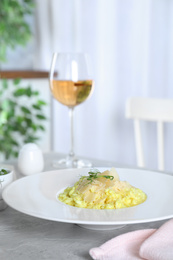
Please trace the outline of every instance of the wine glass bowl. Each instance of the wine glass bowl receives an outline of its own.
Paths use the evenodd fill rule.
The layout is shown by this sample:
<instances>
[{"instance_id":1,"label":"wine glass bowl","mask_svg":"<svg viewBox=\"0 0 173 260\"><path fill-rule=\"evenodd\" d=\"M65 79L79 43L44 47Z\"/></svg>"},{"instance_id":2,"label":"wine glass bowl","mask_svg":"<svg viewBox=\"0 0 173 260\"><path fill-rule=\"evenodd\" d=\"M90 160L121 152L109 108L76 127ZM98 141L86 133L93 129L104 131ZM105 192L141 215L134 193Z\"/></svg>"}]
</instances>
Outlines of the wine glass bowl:
<instances>
[{"instance_id":1,"label":"wine glass bowl","mask_svg":"<svg viewBox=\"0 0 173 260\"><path fill-rule=\"evenodd\" d=\"M50 89L53 96L57 101L69 108L69 114L71 126L71 146L70 151L67 157L61 160L53 163L55 167L88 167L92 166L89 161L76 158L74 152L74 143L73 120L73 112L75 107L83 102L90 97L93 91L93 81L91 76L89 64L88 55L83 53L59 53L55 52L53 55L49 78L50 84Z\"/></svg>"},{"instance_id":2,"label":"wine glass bowl","mask_svg":"<svg viewBox=\"0 0 173 260\"><path fill-rule=\"evenodd\" d=\"M55 99L61 103L62 104L69 107L74 107L80 104L86 100L91 94L92 86L93 85L92 80L80 80L76 82L69 80L57 80L55 79L51 81L51 91Z\"/></svg>"}]
</instances>

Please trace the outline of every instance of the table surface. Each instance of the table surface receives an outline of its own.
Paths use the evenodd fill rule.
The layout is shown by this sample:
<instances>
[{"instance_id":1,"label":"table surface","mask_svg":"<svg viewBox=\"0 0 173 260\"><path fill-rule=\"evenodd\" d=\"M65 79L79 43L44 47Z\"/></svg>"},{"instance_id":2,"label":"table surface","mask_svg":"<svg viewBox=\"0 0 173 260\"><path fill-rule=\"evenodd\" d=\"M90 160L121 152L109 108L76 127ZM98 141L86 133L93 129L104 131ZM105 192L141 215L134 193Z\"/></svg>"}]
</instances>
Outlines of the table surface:
<instances>
[{"instance_id":1,"label":"table surface","mask_svg":"<svg viewBox=\"0 0 173 260\"><path fill-rule=\"evenodd\" d=\"M139 224L135 224L127 225L119 229L106 231L98 231L86 229L74 224L62 223L37 218L21 213L7 206L6 210L0 211L0 236L1 240L0 245L0 260L24 260L34 259L41 260L45 259L72 260L90 260L89 251L91 248L99 246L108 240L118 235L136 230L150 228L158 228L166 221L161 221ZM45 164L44 171L55 170L52 166L52 160L60 157L60 155L55 153L44 154ZM93 166L108 167L124 167L126 166L115 163L96 160L92 160ZM14 166L17 177L22 177L17 168L16 161L8 163Z\"/></svg>"}]
</instances>

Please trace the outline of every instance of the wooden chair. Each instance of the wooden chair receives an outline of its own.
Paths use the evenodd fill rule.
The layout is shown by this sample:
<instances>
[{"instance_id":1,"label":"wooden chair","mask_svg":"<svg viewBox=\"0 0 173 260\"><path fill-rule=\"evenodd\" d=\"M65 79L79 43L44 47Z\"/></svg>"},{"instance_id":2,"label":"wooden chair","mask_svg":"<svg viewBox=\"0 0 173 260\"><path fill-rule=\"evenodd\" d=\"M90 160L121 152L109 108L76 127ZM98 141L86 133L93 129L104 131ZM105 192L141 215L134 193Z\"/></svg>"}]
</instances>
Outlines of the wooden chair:
<instances>
[{"instance_id":1,"label":"wooden chair","mask_svg":"<svg viewBox=\"0 0 173 260\"><path fill-rule=\"evenodd\" d=\"M137 157L137 165L140 167L145 167L143 147L141 131L141 126L140 121L143 120L156 122L157 126L157 130L158 156L158 169L162 171L164 170L164 123L167 122L173 122L173 99L163 99L149 98L133 97L128 99L127 98L126 107L126 117L134 120L134 125L135 141Z\"/></svg>"}]
</instances>

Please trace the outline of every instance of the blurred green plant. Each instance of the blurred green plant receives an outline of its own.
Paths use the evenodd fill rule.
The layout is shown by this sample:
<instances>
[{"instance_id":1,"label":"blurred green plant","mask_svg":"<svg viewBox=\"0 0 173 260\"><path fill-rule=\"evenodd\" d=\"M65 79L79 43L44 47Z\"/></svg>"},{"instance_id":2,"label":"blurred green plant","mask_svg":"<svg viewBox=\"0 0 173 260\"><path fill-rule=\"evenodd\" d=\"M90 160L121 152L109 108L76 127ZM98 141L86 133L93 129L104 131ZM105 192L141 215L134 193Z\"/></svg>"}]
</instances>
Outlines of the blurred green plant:
<instances>
[{"instance_id":1,"label":"blurred green plant","mask_svg":"<svg viewBox=\"0 0 173 260\"><path fill-rule=\"evenodd\" d=\"M34 0L0 0L0 61L4 62L6 61L7 49L9 48L13 49L17 46L19 45L23 45L24 46L28 42L32 35L32 33L29 25L26 21L26 16L33 14Z\"/></svg>"},{"instance_id":2,"label":"blurred green plant","mask_svg":"<svg viewBox=\"0 0 173 260\"><path fill-rule=\"evenodd\" d=\"M38 133L45 130L43 122L47 119L44 114L44 110L43 109L46 104L43 100L40 100L38 91L32 90L31 86L22 87L20 79L14 79L13 84L9 86L9 81L3 78L0 83L0 154L4 155L6 160L12 157L17 157L19 149L24 143L33 142L37 142L39 139Z\"/></svg>"},{"instance_id":3,"label":"blurred green plant","mask_svg":"<svg viewBox=\"0 0 173 260\"><path fill-rule=\"evenodd\" d=\"M0 154L4 156L7 160L11 157L17 157L19 149L24 143L33 142L37 142L39 139L38 133L45 130L43 122L46 119L43 108L47 103L39 99L39 92L32 89L31 86L21 86L21 81L18 79L13 80L13 83L5 79L1 79L0 84ZM7 61L7 53L8 49L15 49L18 45L25 46L32 36L32 32L28 23L27 22L27 16L33 14L35 0L0 0L0 64L1 64Z\"/></svg>"}]
</instances>

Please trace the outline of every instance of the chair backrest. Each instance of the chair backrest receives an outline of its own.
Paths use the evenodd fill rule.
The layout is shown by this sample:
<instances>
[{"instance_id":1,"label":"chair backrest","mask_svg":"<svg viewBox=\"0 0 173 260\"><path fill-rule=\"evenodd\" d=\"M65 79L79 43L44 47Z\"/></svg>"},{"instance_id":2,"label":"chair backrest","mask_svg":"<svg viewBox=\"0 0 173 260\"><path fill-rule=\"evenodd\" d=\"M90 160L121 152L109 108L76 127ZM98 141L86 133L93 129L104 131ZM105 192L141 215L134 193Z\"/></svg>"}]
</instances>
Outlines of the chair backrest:
<instances>
[{"instance_id":1,"label":"chair backrest","mask_svg":"<svg viewBox=\"0 0 173 260\"><path fill-rule=\"evenodd\" d=\"M167 122L173 122L173 99L165 99L149 98L133 97L128 99L127 98L126 107L126 117L134 120L134 125L135 139L137 158L137 163L139 167L145 167L144 158L143 146L141 133L141 129L140 120L152 121L157 123L157 131L158 153L158 169L162 171L164 170L164 123Z\"/></svg>"}]
</instances>

